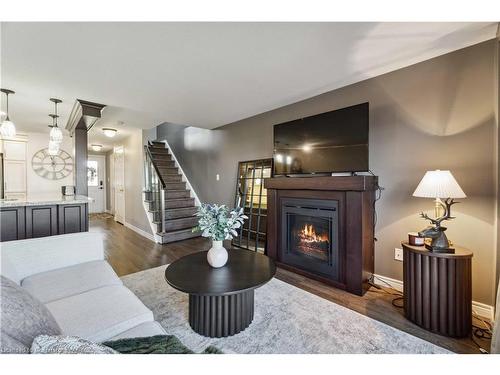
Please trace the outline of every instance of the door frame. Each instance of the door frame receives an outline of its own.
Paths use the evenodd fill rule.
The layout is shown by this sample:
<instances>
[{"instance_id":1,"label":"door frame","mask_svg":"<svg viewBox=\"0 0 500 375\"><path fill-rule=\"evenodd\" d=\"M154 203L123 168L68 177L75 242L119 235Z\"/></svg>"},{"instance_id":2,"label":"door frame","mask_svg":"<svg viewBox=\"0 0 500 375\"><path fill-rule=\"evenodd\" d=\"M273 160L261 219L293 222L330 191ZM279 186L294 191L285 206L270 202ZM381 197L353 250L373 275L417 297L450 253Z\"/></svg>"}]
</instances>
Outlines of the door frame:
<instances>
[{"instance_id":1,"label":"door frame","mask_svg":"<svg viewBox=\"0 0 500 375\"><path fill-rule=\"evenodd\" d=\"M105 213L107 210L107 199L106 195L107 183L106 162L106 155L96 154L88 154L87 157L87 162L90 157L95 158L102 159L103 183L103 211L101 212Z\"/></svg>"},{"instance_id":2,"label":"door frame","mask_svg":"<svg viewBox=\"0 0 500 375\"><path fill-rule=\"evenodd\" d=\"M114 146L113 151L113 166L114 170L113 175L114 182L113 180L114 198L114 210L113 217L114 215L114 220L118 222L116 212L117 214L117 209L118 205L116 203L117 198L116 189L117 184L116 181L116 170L117 166L116 159L116 154L121 153L123 158L122 169L121 173L123 177L123 206L122 204L123 210L123 225L125 225L126 219L126 204L125 196L126 192L125 183L125 150L123 145L117 145L119 146ZM116 151L121 150L121 152Z\"/></svg>"}]
</instances>

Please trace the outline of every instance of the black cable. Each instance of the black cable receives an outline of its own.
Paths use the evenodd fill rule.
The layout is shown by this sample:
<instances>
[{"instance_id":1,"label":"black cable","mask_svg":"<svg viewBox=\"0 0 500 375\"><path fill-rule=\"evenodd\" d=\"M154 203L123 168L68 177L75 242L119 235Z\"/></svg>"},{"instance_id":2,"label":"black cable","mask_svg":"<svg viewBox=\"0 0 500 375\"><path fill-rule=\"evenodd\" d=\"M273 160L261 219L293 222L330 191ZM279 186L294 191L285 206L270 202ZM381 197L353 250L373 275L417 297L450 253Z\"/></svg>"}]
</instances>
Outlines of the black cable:
<instances>
[{"instance_id":1,"label":"black cable","mask_svg":"<svg viewBox=\"0 0 500 375\"><path fill-rule=\"evenodd\" d=\"M376 187L375 185L376 190L376 194L375 199L373 203L373 210L374 214L373 219L373 233L375 233L375 229L378 219L378 217L376 209L376 202L381 199L382 194L382 190L386 190L384 188L380 186L377 178ZM373 176L377 176L369 169L368 172ZM375 236L374 240L377 241L377 239ZM378 192L378 197L377 195Z\"/></svg>"},{"instance_id":2,"label":"black cable","mask_svg":"<svg viewBox=\"0 0 500 375\"><path fill-rule=\"evenodd\" d=\"M398 308L403 308L404 306L404 302L400 305L399 305L395 302L399 300L404 301L404 297L402 295L401 297L397 297L393 299L391 303L392 303L392 305Z\"/></svg>"}]
</instances>

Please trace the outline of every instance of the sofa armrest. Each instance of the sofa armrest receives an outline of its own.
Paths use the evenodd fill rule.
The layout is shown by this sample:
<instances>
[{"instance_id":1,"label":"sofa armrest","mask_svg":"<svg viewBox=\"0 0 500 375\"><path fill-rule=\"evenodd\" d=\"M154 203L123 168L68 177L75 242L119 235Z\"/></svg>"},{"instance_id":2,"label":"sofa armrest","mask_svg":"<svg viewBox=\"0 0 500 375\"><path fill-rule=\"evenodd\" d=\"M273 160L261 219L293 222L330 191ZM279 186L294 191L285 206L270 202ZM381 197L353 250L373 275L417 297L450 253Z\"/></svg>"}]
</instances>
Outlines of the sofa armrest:
<instances>
[{"instance_id":1,"label":"sofa armrest","mask_svg":"<svg viewBox=\"0 0 500 375\"><path fill-rule=\"evenodd\" d=\"M1 266L1 274L20 284L23 279L31 275L91 261L104 259L103 238L100 233L90 232L77 233L23 240L5 242L1 244L0 254Z\"/></svg>"}]
</instances>

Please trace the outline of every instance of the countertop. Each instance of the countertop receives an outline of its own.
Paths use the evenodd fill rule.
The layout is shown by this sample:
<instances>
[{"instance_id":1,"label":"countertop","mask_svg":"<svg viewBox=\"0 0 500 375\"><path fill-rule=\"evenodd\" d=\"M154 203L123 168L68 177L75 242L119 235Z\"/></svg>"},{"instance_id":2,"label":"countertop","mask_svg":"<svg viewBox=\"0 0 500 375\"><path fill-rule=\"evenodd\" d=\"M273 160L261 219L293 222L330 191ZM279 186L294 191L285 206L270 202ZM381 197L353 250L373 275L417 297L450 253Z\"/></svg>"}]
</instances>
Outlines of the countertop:
<instances>
[{"instance_id":1,"label":"countertop","mask_svg":"<svg viewBox=\"0 0 500 375\"><path fill-rule=\"evenodd\" d=\"M43 195L30 195L25 199L0 199L0 207L9 207L30 206L53 205L78 204L88 203L93 201L93 199L87 196L80 195L70 196L64 196L60 194L45 194Z\"/></svg>"}]
</instances>

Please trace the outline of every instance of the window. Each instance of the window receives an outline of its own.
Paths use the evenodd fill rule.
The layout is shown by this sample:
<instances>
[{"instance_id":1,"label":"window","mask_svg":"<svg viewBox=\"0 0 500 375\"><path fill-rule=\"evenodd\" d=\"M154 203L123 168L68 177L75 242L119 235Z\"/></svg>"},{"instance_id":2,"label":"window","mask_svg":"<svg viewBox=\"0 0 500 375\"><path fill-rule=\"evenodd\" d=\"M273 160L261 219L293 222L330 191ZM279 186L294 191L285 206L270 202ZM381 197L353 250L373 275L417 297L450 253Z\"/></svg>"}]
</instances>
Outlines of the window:
<instances>
[{"instance_id":1,"label":"window","mask_svg":"<svg viewBox=\"0 0 500 375\"><path fill-rule=\"evenodd\" d=\"M264 253L266 240L267 208L267 191L264 187L264 179L271 177L273 159L261 159L259 160L247 161L238 163L238 174L235 198L235 205L239 207L243 207L245 214L248 218L238 232L238 237L234 238L232 244L239 247Z\"/></svg>"},{"instance_id":2,"label":"window","mask_svg":"<svg viewBox=\"0 0 500 375\"><path fill-rule=\"evenodd\" d=\"M87 163L87 178L88 186L98 186L98 162L94 160L88 160Z\"/></svg>"}]
</instances>

